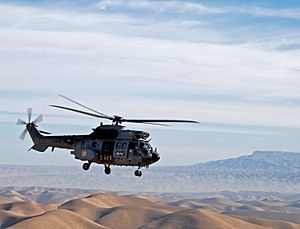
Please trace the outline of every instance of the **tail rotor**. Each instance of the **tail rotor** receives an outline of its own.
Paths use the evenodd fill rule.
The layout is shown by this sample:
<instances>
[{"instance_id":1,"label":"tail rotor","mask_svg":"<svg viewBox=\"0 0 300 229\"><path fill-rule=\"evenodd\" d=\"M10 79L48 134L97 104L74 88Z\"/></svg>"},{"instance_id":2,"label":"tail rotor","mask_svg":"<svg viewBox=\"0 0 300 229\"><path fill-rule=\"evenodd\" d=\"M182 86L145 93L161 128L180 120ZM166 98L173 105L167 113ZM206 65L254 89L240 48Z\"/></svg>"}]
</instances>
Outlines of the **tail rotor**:
<instances>
[{"instance_id":1,"label":"tail rotor","mask_svg":"<svg viewBox=\"0 0 300 229\"><path fill-rule=\"evenodd\" d=\"M32 122L31 123L32 113L32 108L28 108L27 110L28 122L27 124L24 120L20 119L17 119L17 125L25 125L26 127L19 137L20 139L24 140L28 132L27 127L27 126L31 125L35 125L33 126L37 127L37 123L41 122L42 120L43 122L43 116L41 114Z\"/></svg>"},{"instance_id":2,"label":"tail rotor","mask_svg":"<svg viewBox=\"0 0 300 229\"><path fill-rule=\"evenodd\" d=\"M17 120L17 125L25 125L28 124L24 121L20 119Z\"/></svg>"},{"instance_id":3,"label":"tail rotor","mask_svg":"<svg viewBox=\"0 0 300 229\"><path fill-rule=\"evenodd\" d=\"M43 116L41 114L32 122L35 124L43 121Z\"/></svg>"},{"instance_id":4,"label":"tail rotor","mask_svg":"<svg viewBox=\"0 0 300 229\"><path fill-rule=\"evenodd\" d=\"M32 113L32 108L28 108L27 111L28 119L28 123L32 122L31 121Z\"/></svg>"},{"instance_id":5,"label":"tail rotor","mask_svg":"<svg viewBox=\"0 0 300 229\"><path fill-rule=\"evenodd\" d=\"M24 129L20 136L18 137L23 140L24 140L26 136L28 131L26 130L28 129Z\"/></svg>"}]
</instances>

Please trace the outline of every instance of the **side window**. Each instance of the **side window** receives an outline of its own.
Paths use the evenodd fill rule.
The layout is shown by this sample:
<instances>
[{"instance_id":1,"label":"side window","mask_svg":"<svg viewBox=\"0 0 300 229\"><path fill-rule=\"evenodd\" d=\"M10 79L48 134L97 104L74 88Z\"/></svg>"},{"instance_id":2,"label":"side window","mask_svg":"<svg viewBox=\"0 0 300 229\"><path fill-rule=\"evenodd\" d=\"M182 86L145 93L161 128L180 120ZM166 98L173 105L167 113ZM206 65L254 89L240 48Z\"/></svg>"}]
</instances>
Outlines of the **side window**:
<instances>
[{"instance_id":1,"label":"side window","mask_svg":"<svg viewBox=\"0 0 300 229\"><path fill-rule=\"evenodd\" d=\"M122 156L122 157L126 155L127 155L127 150L126 152L128 144L129 143L120 141L116 143L115 150L115 155L118 156Z\"/></svg>"},{"instance_id":2,"label":"side window","mask_svg":"<svg viewBox=\"0 0 300 229\"><path fill-rule=\"evenodd\" d=\"M117 142L116 147L116 149L121 149L121 142Z\"/></svg>"},{"instance_id":3,"label":"side window","mask_svg":"<svg viewBox=\"0 0 300 229\"><path fill-rule=\"evenodd\" d=\"M124 151L127 147L127 142L123 142L122 144L122 148Z\"/></svg>"}]
</instances>

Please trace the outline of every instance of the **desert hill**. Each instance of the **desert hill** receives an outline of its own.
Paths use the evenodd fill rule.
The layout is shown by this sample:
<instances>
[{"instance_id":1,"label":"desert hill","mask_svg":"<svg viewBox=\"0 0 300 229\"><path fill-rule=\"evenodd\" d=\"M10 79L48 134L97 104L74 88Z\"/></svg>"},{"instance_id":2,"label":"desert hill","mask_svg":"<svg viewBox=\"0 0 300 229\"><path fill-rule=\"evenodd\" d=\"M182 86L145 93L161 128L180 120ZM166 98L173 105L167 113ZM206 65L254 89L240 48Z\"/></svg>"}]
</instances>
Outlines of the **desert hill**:
<instances>
[{"instance_id":1,"label":"desert hill","mask_svg":"<svg viewBox=\"0 0 300 229\"><path fill-rule=\"evenodd\" d=\"M0 228L28 228L32 229L39 228L63 228L122 228L126 229L139 228L228 228L247 228L252 229L272 228L295 229L300 228L299 216L300 210L297 204L299 200L296 196L272 193L234 193L230 192L208 193L138 193L134 194L121 192L99 193L95 190L66 189L35 187L7 187L0 189ZM47 192L49 198L40 198ZM293 201L284 201L287 200L293 198ZM66 202L61 197L65 196ZM15 201L17 196L19 200Z\"/></svg>"}]
</instances>

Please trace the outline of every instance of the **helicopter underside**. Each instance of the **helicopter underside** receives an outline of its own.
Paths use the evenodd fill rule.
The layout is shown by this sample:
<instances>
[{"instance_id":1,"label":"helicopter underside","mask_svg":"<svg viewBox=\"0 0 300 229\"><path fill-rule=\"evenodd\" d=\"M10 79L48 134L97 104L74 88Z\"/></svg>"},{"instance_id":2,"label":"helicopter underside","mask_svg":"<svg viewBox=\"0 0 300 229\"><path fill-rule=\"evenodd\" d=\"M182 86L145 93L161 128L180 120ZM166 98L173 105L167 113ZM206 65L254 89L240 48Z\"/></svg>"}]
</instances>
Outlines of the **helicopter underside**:
<instances>
[{"instance_id":1,"label":"helicopter underside","mask_svg":"<svg viewBox=\"0 0 300 229\"><path fill-rule=\"evenodd\" d=\"M96 159L92 160L86 160L93 163L108 165L121 166L132 166L147 167L151 164L154 162L151 160L143 160L145 161L134 160L134 161L126 159L124 160L117 160L119 159L111 160L105 160Z\"/></svg>"},{"instance_id":2,"label":"helicopter underside","mask_svg":"<svg viewBox=\"0 0 300 229\"><path fill-rule=\"evenodd\" d=\"M92 163L103 164L104 166L104 170L105 174L109 175L111 172L110 166L112 165L115 166L130 166L134 167L137 166L138 168L139 169L135 170L134 174L139 177L142 176L142 172L139 170L141 167L145 167L148 168L151 163L152 165L153 161L147 161L137 162L126 160L121 161L107 160L101 160L98 158L96 158L92 160L88 160L82 166L84 170L89 170L90 166Z\"/></svg>"},{"instance_id":3,"label":"helicopter underside","mask_svg":"<svg viewBox=\"0 0 300 229\"><path fill-rule=\"evenodd\" d=\"M158 158L141 158L140 156L136 156L130 155L129 157L124 155L123 158L120 158L120 154L117 158L112 154L108 155L104 155L100 154L100 155L96 154L94 158L90 159L77 158L75 154L75 158L79 160L86 161L83 165L83 170L88 170L91 164L94 163L98 164L102 164L106 167L105 168L104 170L106 174L110 174L111 171L110 166L130 166L134 167L136 166L139 168L133 173L137 176L141 176L142 174L143 173L139 170L142 166L148 168L150 164L154 163L159 160L159 156ZM71 154L74 154L74 151L72 151ZM85 151L87 150L83 150L81 151Z\"/></svg>"}]
</instances>

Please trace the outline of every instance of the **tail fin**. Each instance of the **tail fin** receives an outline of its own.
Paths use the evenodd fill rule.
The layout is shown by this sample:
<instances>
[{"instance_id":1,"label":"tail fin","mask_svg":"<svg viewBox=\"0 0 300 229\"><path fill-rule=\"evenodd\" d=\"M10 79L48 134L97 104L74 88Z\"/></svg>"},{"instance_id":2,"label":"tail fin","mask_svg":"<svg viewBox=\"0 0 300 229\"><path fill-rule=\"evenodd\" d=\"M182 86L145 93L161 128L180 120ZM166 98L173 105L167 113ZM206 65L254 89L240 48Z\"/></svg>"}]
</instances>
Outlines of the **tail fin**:
<instances>
[{"instance_id":1,"label":"tail fin","mask_svg":"<svg viewBox=\"0 0 300 229\"><path fill-rule=\"evenodd\" d=\"M37 129L34 123L30 123L26 125L26 129L27 129L31 137L33 142L36 144L38 144L41 139L42 138L44 137Z\"/></svg>"},{"instance_id":2,"label":"tail fin","mask_svg":"<svg viewBox=\"0 0 300 229\"><path fill-rule=\"evenodd\" d=\"M33 149L40 152L44 152L48 147L48 145L45 145L45 141L42 140L46 137L40 133L37 129L35 125L36 124L31 123L26 126L26 127L29 133L34 144L29 150Z\"/></svg>"}]
</instances>

